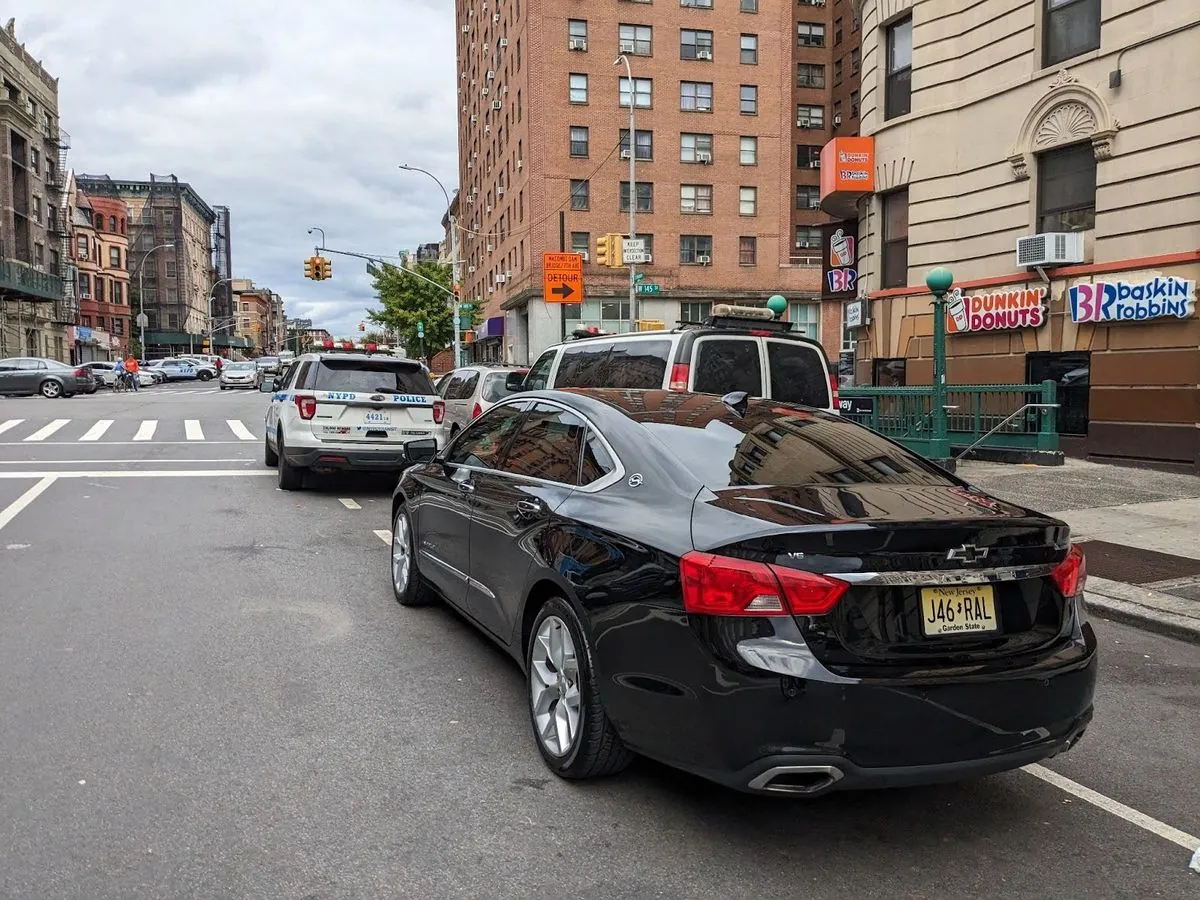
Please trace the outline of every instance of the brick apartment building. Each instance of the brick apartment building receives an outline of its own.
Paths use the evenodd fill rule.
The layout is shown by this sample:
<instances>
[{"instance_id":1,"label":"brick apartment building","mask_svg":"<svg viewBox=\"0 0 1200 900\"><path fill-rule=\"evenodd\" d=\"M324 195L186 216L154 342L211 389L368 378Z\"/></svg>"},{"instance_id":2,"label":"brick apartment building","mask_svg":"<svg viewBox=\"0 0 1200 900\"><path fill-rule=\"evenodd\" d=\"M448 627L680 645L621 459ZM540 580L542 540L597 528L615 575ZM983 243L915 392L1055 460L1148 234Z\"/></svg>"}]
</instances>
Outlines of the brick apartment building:
<instances>
[{"instance_id":1,"label":"brick apartment building","mask_svg":"<svg viewBox=\"0 0 1200 900\"><path fill-rule=\"evenodd\" d=\"M615 331L631 329L627 271L598 267L592 258L599 235L627 232L631 193L637 210L637 236L646 239L653 261L637 270L662 291L639 298L639 319L667 323L704 316L714 302L760 303L779 292L791 301L789 316L822 340L833 357L842 349L841 303L822 304L822 255L812 236L832 219L820 210L819 173L811 163L834 130L833 91L842 89L842 131L853 128L849 86L857 33L852 0L825 3L788 0L669 0L588 6L573 0L550 0L533 8L516 0L457 0L460 192L456 199L463 299L484 310L478 350L501 344L505 361L524 363L583 323ZM561 250L587 253L583 303L548 303L543 295L541 253ZM629 88L635 100L637 134L629 147ZM613 65L619 53L629 59L634 84L628 85L624 65ZM628 153L635 154L637 184L630 190ZM842 78L831 75L840 60Z\"/></svg>"},{"instance_id":2,"label":"brick apartment building","mask_svg":"<svg viewBox=\"0 0 1200 900\"><path fill-rule=\"evenodd\" d=\"M90 197L79 189L71 178L72 209L70 257L77 271L76 293L79 306L74 332L72 360L78 362L116 358L129 350L129 338L133 331L134 322L130 304L129 275L128 209L123 201L110 197Z\"/></svg>"}]
</instances>

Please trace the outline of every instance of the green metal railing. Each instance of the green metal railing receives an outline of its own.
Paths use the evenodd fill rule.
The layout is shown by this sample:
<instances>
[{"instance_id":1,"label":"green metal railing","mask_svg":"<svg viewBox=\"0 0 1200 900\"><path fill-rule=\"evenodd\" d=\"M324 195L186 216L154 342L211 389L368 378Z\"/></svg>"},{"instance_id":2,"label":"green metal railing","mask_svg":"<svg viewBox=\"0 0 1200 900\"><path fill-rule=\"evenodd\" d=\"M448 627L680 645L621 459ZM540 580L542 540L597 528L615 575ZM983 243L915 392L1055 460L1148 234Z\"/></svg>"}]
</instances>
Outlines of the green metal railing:
<instances>
[{"instance_id":1,"label":"green metal railing","mask_svg":"<svg viewBox=\"0 0 1200 900\"><path fill-rule=\"evenodd\" d=\"M1045 381L1039 384L979 385L953 385L946 388L946 414L950 443L956 455L967 448L1026 450L1054 452L1059 449L1056 415L1056 382ZM928 455L933 437L933 386L885 388L845 388L840 391L843 415L905 445L910 449Z\"/></svg>"}]
</instances>

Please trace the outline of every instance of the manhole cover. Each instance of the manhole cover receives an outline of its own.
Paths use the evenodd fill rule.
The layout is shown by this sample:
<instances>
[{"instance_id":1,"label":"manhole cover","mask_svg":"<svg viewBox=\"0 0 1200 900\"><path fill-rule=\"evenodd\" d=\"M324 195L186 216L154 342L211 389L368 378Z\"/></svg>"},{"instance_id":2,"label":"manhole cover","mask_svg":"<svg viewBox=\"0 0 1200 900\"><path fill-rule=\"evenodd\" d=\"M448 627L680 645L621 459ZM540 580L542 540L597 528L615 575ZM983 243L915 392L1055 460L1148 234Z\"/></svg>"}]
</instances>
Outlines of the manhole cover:
<instances>
[{"instance_id":1,"label":"manhole cover","mask_svg":"<svg viewBox=\"0 0 1200 900\"><path fill-rule=\"evenodd\" d=\"M1200 560L1097 540L1088 540L1081 545L1085 553L1088 574L1107 579L1132 584L1142 584L1200 575Z\"/></svg>"}]
</instances>

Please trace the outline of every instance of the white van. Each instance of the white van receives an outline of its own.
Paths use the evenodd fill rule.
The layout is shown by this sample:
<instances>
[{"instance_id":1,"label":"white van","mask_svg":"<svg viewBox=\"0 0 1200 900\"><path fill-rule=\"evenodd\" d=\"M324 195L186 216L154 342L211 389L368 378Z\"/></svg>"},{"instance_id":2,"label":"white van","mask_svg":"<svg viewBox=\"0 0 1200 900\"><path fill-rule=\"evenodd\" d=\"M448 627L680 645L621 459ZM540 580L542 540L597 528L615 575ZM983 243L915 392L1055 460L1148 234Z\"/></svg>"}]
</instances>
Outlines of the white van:
<instances>
[{"instance_id":1,"label":"white van","mask_svg":"<svg viewBox=\"0 0 1200 900\"><path fill-rule=\"evenodd\" d=\"M683 324L672 330L589 336L560 344L545 350L525 375L515 371L507 378L510 391L573 388L662 389L723 395L734 391L838 412L837 378L820 343L791 331L791 323L779 321L767 309L719 304L704 324Z\"/></svg>"}]
</instances>

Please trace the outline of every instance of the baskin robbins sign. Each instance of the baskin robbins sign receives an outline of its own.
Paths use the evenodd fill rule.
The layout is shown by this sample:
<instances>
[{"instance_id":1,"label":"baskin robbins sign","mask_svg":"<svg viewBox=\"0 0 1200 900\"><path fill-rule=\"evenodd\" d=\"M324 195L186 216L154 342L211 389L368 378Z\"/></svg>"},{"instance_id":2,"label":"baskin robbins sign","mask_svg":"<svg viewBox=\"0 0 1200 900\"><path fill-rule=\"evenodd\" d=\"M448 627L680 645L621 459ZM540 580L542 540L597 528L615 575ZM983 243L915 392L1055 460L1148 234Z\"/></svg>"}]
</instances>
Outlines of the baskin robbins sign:
<instances>
[{"instance_id":1,"label":"baskin robbins sign","mask_svg":"<svg viewBox=\"0 0 1200 900\"><path fill-rule=\"evenodd\" d=\"M1046 301L1047 291L1044 287L1008 290L964 296L960 288L946 294L946 311L947 329L949 333L976 333L1000 330L1010 330L1042 327L1047 317Z\"/></svg>"},{"instance_id":2,"label":"baskin robbins sign","mask_svg":"<svg viewBox=\"0 0 1200 900\"><path fill-rule=\"evenodd\" d=\"M1137 322L1172 317L1183 319L1193 317L1195 310L1195 282L1172 276L1168 277L1156 277L1144 282L1097 282L1069 287L1068 294L1072 320L1076 323L1104 323Z\"/></svg>"}]
</instances>

